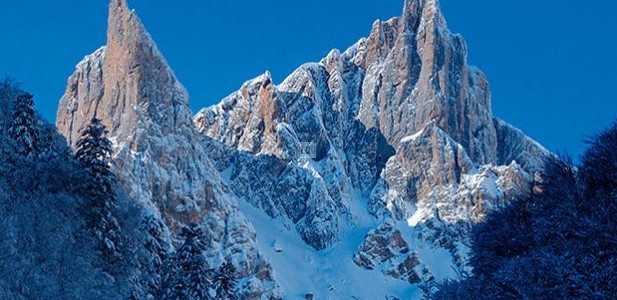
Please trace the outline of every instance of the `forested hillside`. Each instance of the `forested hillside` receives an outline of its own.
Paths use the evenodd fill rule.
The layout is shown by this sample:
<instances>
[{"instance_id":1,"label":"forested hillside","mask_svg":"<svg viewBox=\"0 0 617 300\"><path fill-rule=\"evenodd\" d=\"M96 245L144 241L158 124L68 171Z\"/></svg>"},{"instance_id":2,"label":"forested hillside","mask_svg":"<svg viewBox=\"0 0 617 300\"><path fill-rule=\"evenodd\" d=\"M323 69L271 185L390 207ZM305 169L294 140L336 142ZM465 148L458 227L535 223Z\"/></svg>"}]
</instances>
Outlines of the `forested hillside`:
<instances>
[{"instance_id":1,"label":"forested hillside","mask_svg":"<svg viewBox=\"0 0 617 300\"><path fill-rule=\"evenodd\" d=\"M169 230L153 213L129 200L118 186L111 170L111 142L106 138L107 131L98 118L93 120L83 131L74 154L56 128L39 118L34 109L33 96L21 90L14 81L4 80L0 85L0 119L2 126L0 145L0 299L202 299L214 299L215 295L224 295L226 299L234 299L235 271L232 265L226 264L219 270L211 269L201 253L204 249L203 233L197 225L184 229L177 253L173 251Z\"/></svg>"},{"instance_id":2,"label":"forested hillside","mask_svg":"<svg viewBox=\"0 0 617 300\"><path fill-rule=\"evenodd\" d=\"M72 156L63 138L57 134L53 125L40 122L32 110L22 112L16 116L12 108L16 99L25 95L12 83L6 80L2 85L1 95L3 128L0 149L0 247L0 272L0 299L74 299L80 297L106 299L117 299L128 290L129 267L121 269L122 276L113 277L103 271L101 267L104 263L101 257L96 255L94 239L89 235L83 211L86 201L85 188L91 179ZM17 116L25 124L13 124ZM134 218L123 218L124 222L135 222ZM118 212L127 216L126 212Z\"/></svg>"}]
</instances>

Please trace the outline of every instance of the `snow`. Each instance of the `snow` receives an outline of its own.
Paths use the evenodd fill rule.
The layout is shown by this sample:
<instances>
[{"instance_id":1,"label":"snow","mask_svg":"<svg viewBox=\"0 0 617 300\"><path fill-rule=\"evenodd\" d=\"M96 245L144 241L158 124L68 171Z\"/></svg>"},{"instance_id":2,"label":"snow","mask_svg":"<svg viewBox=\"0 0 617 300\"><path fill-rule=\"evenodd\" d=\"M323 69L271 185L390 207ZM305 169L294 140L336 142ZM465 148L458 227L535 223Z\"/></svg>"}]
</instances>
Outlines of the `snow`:
<instances>
[{"instance_id":1,"label":"snow","mask_svg":"<svg viewBox=\"0 0 617 300\"><path fill-rule=\"evenodd\" d=\"M455 265L450 252L442 248L436 248L428 246L426 243L419 242L414 249L418 254L419 259L431 272L438 283L447 279L451 279L456 278L456 273L453 267Z\"/></svg>"},{"instance_id":2,"label":"snow","mask_svg":"<svg viewBox=\"0 0 617 300\"><path fill-rule=\"evenodd\" d=\"M485 192L485 194L489 196L488 198L493 199L500 197L503 193L496 184L498 179L497 174L491 173L490 169L487 169L488 171L481 172L476 174L466 175L463 176L464 180L464 185L468 187L470 191L477 190L481 190ZM492 168L490 166L486 166L486 168Z\"/></svg>"},{"instance_id":3,"label":"snow","mask_svg":"<svg viewBox=\"0 0 617 300\"><path fill-rule=\"evenodd\" d=\"M377 225L377 221L366 212L366 200L356 191L350 202L352 212L355 217L354 224L347 223L343 226L340 241L329 249L318 251L307 245L293 228L287 228L280 220L272 219L263 212L243 200L238 201L240 208L253 225L257 233L257 245L260 251L273 266L275 277L281 287L286 299L301 299L308 293L314 294L315 299L349 299L355 297L359 299L383 299L385 295L391 295L403 299L418 299L422 296L418 288L404 281L385 276L378 270L366 270L356 265L352 259L355 252L361 244L366 234Z\"/></svg>"},{"instance_id":4,"label":"snow","mask_svg":"<svg viewBox=\"0 0 617 300\"><path fill-rule=\"evenodd\" d=\"M398 222L397 227L402 233L405 238L408 242L411 250L416 252L421 265L419 266L425 266L428 268L435 278L436 282L443 282L444 280L456 278L455 263L451 253L447 250L443 248L435 247L418 237L418 232L425 229L422 227L412 227L404 222ZM466 255L466 249L461 245L458 246L458 254ZM416 272L420 275L422 273Z\"/></svg>"},{"instance_id":5,"label":"snow","mask_svg":"<svg viewBox=\"0 0 617 300\"><path fill-rule=\"evenodd\" d=\"M87 55L76 65L76 69L86 69L88 65L92 64L92 63L100 61L104 58L106 47L107 46L103 46L99 48L96 51L91 54Z\"/></svg>"},{"instance_id":6,"label":"snow","mask_svg":"<svg viewBox=\"0 0 617 300\"><path fill-rule=\"evenodd\" d=\"M312 175L315 178L322 178L319 170L321 170L321 164L308 157L304 156L298 159L297 166L304 169L308 170Z\"/></svg>"},{"instance_id":7,"label":"snow","mask_svg":"<svg viewBox=\"0 0 617 300\"><path fill-rule=\"evenodd\" d=\"M424 130L426 127L412 135L405 137L400 140L401 143L405 143L414 141L418 139L424 132L424 131Z\"/></svg>"},{"instance_id":8,"label":"snow","mask_svg":"<svg viewBox=\"0 0 617 300\"><path fill-rule=\"evenodd\" d=\"M418 209L411 217L407 219L407 222L408 226L412 227L416 227L421 221L425 220L427 216L428 216L432 213L431 212L423 209Z\"/></svg>"}]
</instances>

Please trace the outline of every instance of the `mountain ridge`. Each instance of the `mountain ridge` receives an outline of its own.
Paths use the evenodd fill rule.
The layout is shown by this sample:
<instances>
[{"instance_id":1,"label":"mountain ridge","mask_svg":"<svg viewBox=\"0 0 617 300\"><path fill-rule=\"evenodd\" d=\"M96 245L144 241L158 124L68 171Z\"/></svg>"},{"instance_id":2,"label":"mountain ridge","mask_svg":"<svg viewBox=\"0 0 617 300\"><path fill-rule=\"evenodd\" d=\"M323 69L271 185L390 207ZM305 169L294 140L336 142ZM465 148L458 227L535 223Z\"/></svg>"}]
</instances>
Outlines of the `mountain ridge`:
<instances>
[{"instance_id":1,"label":"mountain ridge","mask_svg":"<svg viewBox=\"0 0 617 300\"><path fill-rule=\"evenodd\" d=\"M100 117L109 129L114 148L114 167L127 194L165 222L172 232L187 223L200 222L208 228L211 247L207 254L213 266L231 258L243 279L241 293L246 299L271 298L313 292L320 298L349 296L353 291L343 288L346 273L322 269L314 261L340 259L344 272L359 272L358 281L379 282L381 289L357 291L359 297L414 295L414 284L426 282L432 273L438 280L451 277L450 264L464 269L468 227L482 220L486 213L531 192L532 175L541 168L542 158L551 154L515 128L492 116L488 81L478 69L467 65L466 46L461 36L450 33L436 0L405 0L401 17L375 22L370 34L343 52L335 49L319 62L304 64L276 86L269 71L242 85L241 89L216 104L193 115L188 106L188 95L136 15L123 0L111 0L107 46L96 51L77 66L58 108L57 128L73 146L78 133L93 116ZM318 283L306 283L316 290L290 285L287 279L304 275L313 278L327 277ZM309 274L296 274L281 262L298 259ZM287 247L301 252L279 250L277 240L285 240ZM439 253L446 263L436 263L429 253ZM339 287L335 292L325 285ZM344 257L329 257L338 252ZM264 235L274 240L260 240ZM380 267L381 273L369 271Z\"/></svg>"}]
</instances>

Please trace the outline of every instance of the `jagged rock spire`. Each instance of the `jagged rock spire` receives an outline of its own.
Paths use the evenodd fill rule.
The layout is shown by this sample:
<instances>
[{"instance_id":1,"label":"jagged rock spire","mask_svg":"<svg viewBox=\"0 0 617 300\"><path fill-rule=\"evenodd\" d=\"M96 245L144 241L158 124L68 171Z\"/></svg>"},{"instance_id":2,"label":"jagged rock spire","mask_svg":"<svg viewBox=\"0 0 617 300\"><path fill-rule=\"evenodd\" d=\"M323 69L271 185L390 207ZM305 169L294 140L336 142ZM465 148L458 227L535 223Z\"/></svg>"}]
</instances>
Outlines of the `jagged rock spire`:
<instances>
[{"instance_id":1,"label":"jagged rock spire","mask_svg":"<svg viewBox=\"0 0 617 300\"><path fill-rule=\"evenodd\" d=\"M95 114L110 129L110 136L115 139L124 139L131 135L151 121L161 127L162 131L167 132L178 126L191 126L191 114L188 104L188 94L177 79L134 11L129 9L125 0L112 0L109 5L107 40L106 47L89 56L77 66L77 70L69 79L69 85L61 103L57 118L58 127L61 132L66 132L70 143L74 144L79 132Z\"/></svg>"},{"instance_id":2,"label":"jagged rock spire","mask_svg":"<svg viewBox=\"0 0 617 300\"><path fill-rule=\"evenodd\" d=\"M131 46L135 48L140 41L144 39L144 29L134 12L130 11L125 0L112 0L109 5L107 40L107 44L108 52L120 52L116 54L124 54L122 49L126 49Z\"/></svg>"},{"instance_id":3,"label":"jagged rock spire","mask_svg":"<svg viewBox=\"0 0 617 300\"><path fill-rule=\"evenodd\" d=\"M74 147L81 131L95 114L109 128L109 136L113 144L114 172L127 197L161 216L171 230L180 228L183 224L209 222L208 244L213 245L206 250L209 257L230 253L228 248L243 249L240 273L251 282L271 281L271 274L266 275L263 280L255 277L256 273L268 273L269 267L259 254L255 245L255 234L239 212L223 180L212 166L209 156L192 124L192 114L188 106L188 94L176 77L134 11L128 8L125 0L111 0L109 7L107 45L84 59L69 80L67 89L60 103L57 119L57 128ZM262 288L256 295L267 292L266 288ZM270 283L266 283L268 287L275 287Z\"/></svg>"},{"instance_id":4,"label":"jagged rock spire","mask_svg":"<svg viewBox=\"0 0 617 300\"><path fill-rule=\"evenodd\" d=\"M423 7L423 3L426 0L405 0L403 10L402 19L404 26L411 27L409 28L417 29L419 23L421 18Z\"/></svg>"},{"instance_id":5,"label":"jagged rock spire","mask_svg":"<svg viewBox=\"0 0 617 300\"><path fill-rule=\"evenodd\" d=\"M417 31L421 23L428 23L432 22L445 25L445 18L444 18L440 8L440 4L438 0L405 0L403 9L403 13L401 18L403 22L403 26Z\"/></svg>"},{"instance_id":6,"label":"jagged rock spire","mask_svg":"<svg viewBox=\"0 0 617 300\"><path fill-rule=\"evenodd\" d=\"M402 17L376 23L370 36L366 43L366 50L358 52L361 56L359 65L368 72L362 87L362 101L358 115L367 127L378 127L392 145L396 145L401 138L418 131L433 120L457 141L463 145L474 161L481 163L496 162L496 134L492 124L490 101L490 95L487 82L483 74L468 66L466 45L461 37L449 31L437 0L405 0Z\"/></svg>"}]
</instances>

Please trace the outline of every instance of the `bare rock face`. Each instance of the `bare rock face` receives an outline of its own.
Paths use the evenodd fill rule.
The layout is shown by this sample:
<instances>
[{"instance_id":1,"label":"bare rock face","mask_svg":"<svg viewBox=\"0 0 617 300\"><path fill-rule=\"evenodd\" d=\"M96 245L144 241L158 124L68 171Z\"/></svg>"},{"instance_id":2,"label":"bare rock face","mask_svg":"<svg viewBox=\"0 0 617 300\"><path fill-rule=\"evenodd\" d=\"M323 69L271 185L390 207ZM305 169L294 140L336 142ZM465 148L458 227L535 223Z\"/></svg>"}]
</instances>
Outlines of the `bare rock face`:
<instances>
[{"instance_id":1,"label":"bare rock face","mask_svg":"<svg viewBox=\"0 0 617 300\"><path fill-rule=\"evenodd\" d=\"M129 198L148 207L163 218L172 231L177 230L181 225L193 222L204 223L210 237L208 255L213 266L220 264L223 259L230 259L235 262L240 273L247 279L243 288L247 298L258 298L269 293L273 293L271 269L258 252L255 245L255 232L237 208L233 195L209 160L200 136L193 127L192 114L188 106L188 94L179 82L134 12L129 10L124 0L113 0L110 5L109 24L106 46L85 58L71 77L65 94L60 102L57 119L57 126L60 132L68 138L70 145L75 145L82 129L87 125L92 117L100 118L109 129L114 148L115 171Z\"/></svg>"},{"instance_id":2,"label":"bare rock face","mask_svg":"<svg viewBox=\"0 0 617 300\"><path fill-rule=\"evenodd\" d=\"M384 181L380 183L371 196L370 205L373 214L379 214L380 204L396 217L400 219L406 217L409 211L413 211L412 207L421 203L439 201L450 202L452 197L442 197L436 193L444 192L454 184L459 183L462 175L468 172L473 168L473 164L460 144L455 141L436 125L433 121L419 132L402 139L396 155L390 159L381 176Z\"/></svg>"},{"instance_id":3,"label":"bare rock face","mask_svg":"<svg viewBox=\"0 0 617 300\"><path fill-rule=\"evenodd\" d=\"M395 145L404 137L419 131L429 122L433 121L462 145L473 160L479 163L493 163L496 159L496 130L491 125L492 116L487 82L483 74L467 65L467 49L461 36L450 34L436 0L406 0L404 7L403 17L383 22L376 22L368 39L360 41L356 46L357 50L352 60L365 71L366 76L362 85L361 105L358 116L369 127L378 127L391 144Z\"/></svg>"},{"instance_id":4,"label":"bare rock face","mask_svg":"<svg viewBox=\"0 0 617 300\"><path fill-rule=\"evenodd\" d=\"M170 134L173 128L182 127L190 128L190 119L191 113L187 106L188 102L188 94L178 81L134 12L130 11L124 1L111 1L108 21L107 46L86 57L78 66L76 72L69 80L69 86L62 100L57 119L58 127L61 132L66 132L70 144L75 144L79 137L78 131L88 123L93 115L102 119L109 128L111 136L121 140L138 138L139 132L153 127L165 134ZM146 118L150 123L141 121ZM78 101L85 98L87 101Z\"/></svg>"}]
</instances>

